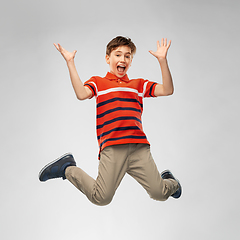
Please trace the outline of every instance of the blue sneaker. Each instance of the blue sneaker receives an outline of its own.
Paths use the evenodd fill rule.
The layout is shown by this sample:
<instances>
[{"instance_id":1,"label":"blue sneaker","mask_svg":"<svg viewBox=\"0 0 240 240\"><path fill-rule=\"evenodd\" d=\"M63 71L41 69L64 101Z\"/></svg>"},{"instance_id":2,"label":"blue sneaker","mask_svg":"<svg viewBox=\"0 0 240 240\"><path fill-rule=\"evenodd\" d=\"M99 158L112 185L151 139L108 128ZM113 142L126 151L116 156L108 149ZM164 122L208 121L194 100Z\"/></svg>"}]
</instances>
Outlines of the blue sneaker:
<instances>
[{"instance_id":1,"label":"blue sneaker","mask_svg":"<svg viewBox=\"0 0 240 240\"><path fill-rule=\"evenodd\" d=\"M65 154L59 158L51 162L44 167L42 169L39 174L39 180L42 181L46 181L50 179L57 178L61 178L66 179L65 173L65 169L69 166L76 166L76 163L74 159L72 154L68 153L66 154Z\"/></svg>"},{"instance_id":2,"label":"blue sneaker","mask_svg":"<svg viewBox=\"0 0 240 240\"><path fill-rule=\"evenodd\" d=\"M179 180L176 179L173 175L170 170L166 170L161 173L161 177L164 179L173 179L177 181L179 186L178 190L173 194L171 196L174 198L179 198L181 196L182 190Z\"/></svg>"}]
</instances>

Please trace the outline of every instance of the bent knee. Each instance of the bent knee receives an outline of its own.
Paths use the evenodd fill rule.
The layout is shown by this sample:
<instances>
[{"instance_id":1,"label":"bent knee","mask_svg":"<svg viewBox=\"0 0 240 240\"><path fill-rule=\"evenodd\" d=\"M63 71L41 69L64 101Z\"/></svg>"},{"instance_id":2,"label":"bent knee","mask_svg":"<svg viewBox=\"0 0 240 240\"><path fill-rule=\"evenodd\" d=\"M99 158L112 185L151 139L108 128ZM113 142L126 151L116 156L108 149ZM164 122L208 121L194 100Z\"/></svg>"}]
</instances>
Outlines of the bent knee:
<instances>
[{"instance_id":1,"label":"bent knee","mask_svg":"<svg viewBox=\"0 0 240 240\"><path fill-rule=\"evenodd\" d=\"M100 206L105 206L111 203L112 199L113 199L113 195L109 195L99 196L94 195L92 198L92 202L97 205Z\"/></svg>"},{"instance_id":2,"label":"bent knee","mask_svg":"<svg viewBox=\"0 0 240 240\"><path fill-rule=\"evenodd\" d=\"M99 201L98 201L97 205L101 206L105 206L111 203L112 199L113 198L108 197L110 198L104 198Z\"/></svg>"}]
</instances>

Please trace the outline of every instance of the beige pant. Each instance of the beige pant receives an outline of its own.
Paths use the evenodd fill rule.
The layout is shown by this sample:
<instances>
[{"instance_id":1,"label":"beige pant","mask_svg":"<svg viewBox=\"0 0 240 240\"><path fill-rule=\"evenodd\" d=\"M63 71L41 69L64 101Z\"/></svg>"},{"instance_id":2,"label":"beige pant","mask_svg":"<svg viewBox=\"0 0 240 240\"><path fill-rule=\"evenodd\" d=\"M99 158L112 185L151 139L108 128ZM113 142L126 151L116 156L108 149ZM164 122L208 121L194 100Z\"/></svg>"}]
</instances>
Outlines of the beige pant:
<instances>
[{"instance_id":1,"label":"beige pant","mask_svg":"<svg viewBox=\"0 0 240 240\"><path fill-rule=\"evenodd\" d=\"M127 172L130 175L140 183L151 197L156 200L164 201L178 189L178 185L176 181L171 179L162 179L158 171L155 163L150 152L150 146L146 144L124 144L120 145L116 145L107 147L101 152L97 179L95 180L78 167L72 166L68 167L65 172L66 178L82 192L84 193L91 202L97 205L106 205L110 203L122 179Z\"/></svg>"}]
</instances>

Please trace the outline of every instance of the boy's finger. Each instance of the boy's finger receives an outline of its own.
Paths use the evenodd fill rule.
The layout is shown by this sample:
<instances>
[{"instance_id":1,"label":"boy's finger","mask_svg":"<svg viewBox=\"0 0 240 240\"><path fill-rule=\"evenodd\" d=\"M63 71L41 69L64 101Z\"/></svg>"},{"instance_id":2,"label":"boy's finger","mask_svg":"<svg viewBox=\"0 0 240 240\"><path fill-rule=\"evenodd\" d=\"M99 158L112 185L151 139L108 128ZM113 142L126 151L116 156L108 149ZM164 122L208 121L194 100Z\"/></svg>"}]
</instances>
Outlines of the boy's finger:
<instances>
[{"instance_id":1,"label":"boy's finger","mask_svg":"<svg viewBox=\"0 0 240 240\"><path fill-rule=\"evenodd\" d=\"M167 38L165 38L164 42L164 46L167 46Z\"/></svg>"},{"instance_id":2,"label":"boy's finger","mask_svg":"<svg viewBox=\"0 0 240 240\"><path fill-rule=\"evenodd\" d=\"M60 52L62 52L64 49L58 42L58 47Z\"/></svg>"},{"instance_id":3,"label":"boy's finger","mask_svg":"<svg viewBox=\"0 0 240 240\"><path fill-rule=\"evenodd\" d=\"M164 38L162 38L161 41L161 46L165 45L164 44Z\"/></svg>"},{"instance_id":4,"label":"boy's finger","mask_svg":"<svg viewBox=\"0 0 240 240\"><path fill-rule=\"evenodd\" d=\"M150 52L153 56L154 54L155 53L151 50L149 50L149 54Z\"/></svg>"},{"instance_id":5,"label":"boy's finger","mask_svg":"<svg viewBox=\"0 0 240 240\"><path fill-rule=\"evenodd\" d=\"M53 43L57 50L59 50L59 49L56 43Z\"/></svg>"},{"instance_id":6,"label":"boy's finger","mask_svg":"<svg viewBox=\"0 0 240 240\"><path fill-rule=\"evenodd\" d=\"M171 44L171 40L169 40L169 44L168 42L167 48L169 48Z\"/></svg>"}]
</instances>

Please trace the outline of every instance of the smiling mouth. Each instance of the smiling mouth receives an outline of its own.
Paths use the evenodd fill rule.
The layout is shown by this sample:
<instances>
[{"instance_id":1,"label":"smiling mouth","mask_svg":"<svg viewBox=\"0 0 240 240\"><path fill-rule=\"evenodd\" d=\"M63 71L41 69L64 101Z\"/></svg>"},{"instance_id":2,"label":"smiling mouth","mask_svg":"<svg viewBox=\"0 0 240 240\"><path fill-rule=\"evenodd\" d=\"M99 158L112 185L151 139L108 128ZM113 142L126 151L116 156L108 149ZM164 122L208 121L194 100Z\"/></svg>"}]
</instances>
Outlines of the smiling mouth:
<instances>
[{"instance_id":1,"label":"smiling mouth","mask_svg":"<svg viewBox=\"0 0 240 240\"><path fill-rule=\"evenodd\" d=\"M122 66L118 66L117 69L119 72L124 72L126 68L127 67Z\"/></svg>"}]
</instances>

